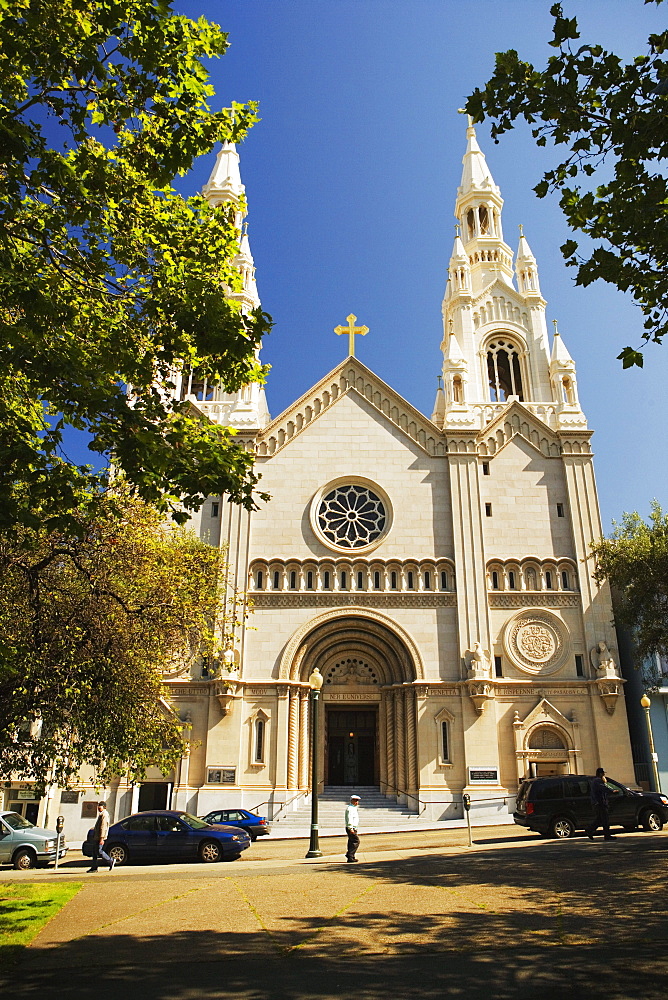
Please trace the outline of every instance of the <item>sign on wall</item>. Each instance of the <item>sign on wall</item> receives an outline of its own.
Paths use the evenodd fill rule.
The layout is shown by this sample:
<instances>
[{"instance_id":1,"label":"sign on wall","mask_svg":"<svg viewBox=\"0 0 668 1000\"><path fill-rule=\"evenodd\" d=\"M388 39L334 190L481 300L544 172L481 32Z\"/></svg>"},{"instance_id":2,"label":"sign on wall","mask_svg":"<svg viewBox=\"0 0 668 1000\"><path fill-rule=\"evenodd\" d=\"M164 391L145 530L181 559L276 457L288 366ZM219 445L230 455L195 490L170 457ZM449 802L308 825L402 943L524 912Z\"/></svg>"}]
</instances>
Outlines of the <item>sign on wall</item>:
<instances>
[{"instance_id":1,"label":"sign on wall","mask_svg":"<svg viewBox=\"0 0 668 1000\"><path fill-rule=\"evenodd\" d=\"M486 767L468 767L468 783L471 784L499 784L498 768L494 766Z\"/></svg>"},{"instance_id":2,"label":"sign on wall","mask_svg":"<svg viewBox=\"0 0 668 1000\"><path fill-rule=\"evenodd\" d=\"M207 773L207 783L212 784L236 784L236 767L222 767L220 768L208 768Z\"/></svg>"}]
</instances>

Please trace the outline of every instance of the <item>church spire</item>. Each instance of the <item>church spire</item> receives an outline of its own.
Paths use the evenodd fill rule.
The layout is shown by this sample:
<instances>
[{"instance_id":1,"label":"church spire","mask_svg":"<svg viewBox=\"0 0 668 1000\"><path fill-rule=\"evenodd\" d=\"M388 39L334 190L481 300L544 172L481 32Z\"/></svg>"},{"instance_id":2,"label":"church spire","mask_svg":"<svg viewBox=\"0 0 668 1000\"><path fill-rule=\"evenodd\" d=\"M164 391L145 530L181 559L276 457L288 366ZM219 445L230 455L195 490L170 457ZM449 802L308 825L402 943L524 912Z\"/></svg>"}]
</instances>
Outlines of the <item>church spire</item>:
<instances>
[{"instance_id":1,"label":"church spire","mask_svg":"<svg viewBox=\"0 0 668 1000\"><path fill-rule=\"evenodd\" d=\"M467 147L462 161L463 167L458 197L464 197L472 191L485 191L494 192L500 199L500 191L493 178L486 161L485 157L478 144L476 133L470 116L467 116L468 124L466 133L467 139Z\"/></svg>"},{"instance_id":2,"label":"church spire","mask_svg":"<svg viewBox=\"0 0 668 1000\"><path fill-rule=\"evenodd\" d=\"M518 289L525 297L541 298L537 262L524 235L523 226L519 225L520 237L515 265Z\"/></svg>"},{"instance_id":3,"label":"church spire","mask_svg":"<svg viewBox=\"0 0 668 1000\"><path fill-rule=\"evenodd\" d=\"M234 262L242 277L243 285L240 291L227 291L227 296L239 302L243 313L247 314L260 306L255 276L255 267L247 231L247 224L243 222L246 215L245 189L241 179L239 164L239 156L234 143L225 142L218 153L209 179L202 191L202 195L214 208L230 204L234 209L234 225L239 231L239 249ZM264 388L257 383L252 383L233 393L226 393L220 385L210 388L207 395L206 382L200 395L190 391L196 383L194 372L182 392L186 397L193 397L192 401L213 421L242 430L250 430L265 426L270 420ZM256 354L259 361L259 349Z\"/></svg>"}]
</instances>

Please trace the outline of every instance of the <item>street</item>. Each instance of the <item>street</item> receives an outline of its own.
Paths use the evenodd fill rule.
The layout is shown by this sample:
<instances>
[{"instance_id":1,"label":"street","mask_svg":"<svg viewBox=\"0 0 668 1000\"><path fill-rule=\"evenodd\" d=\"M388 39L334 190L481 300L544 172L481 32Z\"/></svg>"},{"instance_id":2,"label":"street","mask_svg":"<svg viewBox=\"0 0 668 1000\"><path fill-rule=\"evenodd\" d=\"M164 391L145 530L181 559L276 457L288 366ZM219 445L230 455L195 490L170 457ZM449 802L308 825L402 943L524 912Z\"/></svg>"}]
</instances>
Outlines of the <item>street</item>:
<instances>
[{"instance_id":1,"label":"street","mask_svg":"<svg viewBox=\"0 0 668 1000\"><path fill-rule=\"evenodd\" d=\"M343 837L322 841L325 858L305 863L306 841L258 842L237 862L208 866L194 864L132 867L86 876L83 860L71 859L61 871L3 872L3 880L79 879L85 883L80 893L42 930L11 977L12 997L29 998L65 991L72 1000L83 998L140 1000L212 998L324 998L435 997L512 998L517 997L664 998L667 967L664 944L667 929L665 875L666 834L625 833L609 844L580 837L561 842L541 839L513 826L476 829L474 849L467 848L465 830L366 836L357 866L342 864Z\"/></svg>"}]
</instances>

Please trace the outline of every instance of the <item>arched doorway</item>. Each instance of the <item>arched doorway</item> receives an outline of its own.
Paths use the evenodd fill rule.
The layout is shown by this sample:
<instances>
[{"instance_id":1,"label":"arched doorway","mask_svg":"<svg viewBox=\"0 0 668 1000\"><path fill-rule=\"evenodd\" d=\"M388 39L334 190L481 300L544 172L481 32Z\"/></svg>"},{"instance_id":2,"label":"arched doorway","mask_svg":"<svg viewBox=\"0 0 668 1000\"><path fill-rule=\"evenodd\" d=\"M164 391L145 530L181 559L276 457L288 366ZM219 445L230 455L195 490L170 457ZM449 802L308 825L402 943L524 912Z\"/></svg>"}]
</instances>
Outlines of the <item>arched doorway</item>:
<instances>
[{"instance_id":1,"label":"arched doorway","mask_svg":"<svg viewBox=\"0 0 668 1000\"><path fill-rule=\"evenodd\" d=\"M325 679L321 695L322 708L319 738L322 764L319 785L375 785L385 794L402 800L418 791L416 681L423 678L422 664L416 647L410 636L390 619L375 612L355 608L326 613L300 629L286 649L281 666L281 675L290 682L288 729L288 788L308 788L311 737L308 720L308 678L316 666Z\"/></svg>"},{"instance_id":2,"label":"arched doorway","mask_svg":"<svg viewBox=\"0 0 668 1000\"><path fill-rule=\"evenodd\" d=\"M568 751L566 735L555 726L540 725L533 728L529 733L527 738L528 762L529 777L540 777L561 774L569 772L568 759Z\"/></svg>"}]
</instances>

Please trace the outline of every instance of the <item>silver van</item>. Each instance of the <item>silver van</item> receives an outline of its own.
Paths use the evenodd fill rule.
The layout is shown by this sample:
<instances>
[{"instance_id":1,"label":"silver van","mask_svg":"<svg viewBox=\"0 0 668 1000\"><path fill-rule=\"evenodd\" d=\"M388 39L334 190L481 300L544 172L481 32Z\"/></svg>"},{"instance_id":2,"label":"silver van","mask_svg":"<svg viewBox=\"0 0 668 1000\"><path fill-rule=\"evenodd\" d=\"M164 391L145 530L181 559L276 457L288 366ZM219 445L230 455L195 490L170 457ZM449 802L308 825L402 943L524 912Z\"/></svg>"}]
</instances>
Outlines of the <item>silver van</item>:
<instances>
[{"instance_id":1,"label":"silver van","mask_svg":"<svg viewBox=\"0 0 668 1000\"><path fill-rule=\"evenodd\" d=\"M0 864L12 864L16 870L26 870L39 866L45 866L56 859L57 833L34 825L16 812L8 811L0 811ZM59 858L64 857L68 849L61 834Z\"/></svg>"}]
</instances>

